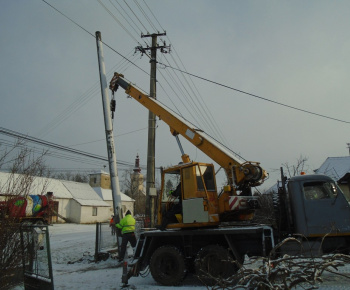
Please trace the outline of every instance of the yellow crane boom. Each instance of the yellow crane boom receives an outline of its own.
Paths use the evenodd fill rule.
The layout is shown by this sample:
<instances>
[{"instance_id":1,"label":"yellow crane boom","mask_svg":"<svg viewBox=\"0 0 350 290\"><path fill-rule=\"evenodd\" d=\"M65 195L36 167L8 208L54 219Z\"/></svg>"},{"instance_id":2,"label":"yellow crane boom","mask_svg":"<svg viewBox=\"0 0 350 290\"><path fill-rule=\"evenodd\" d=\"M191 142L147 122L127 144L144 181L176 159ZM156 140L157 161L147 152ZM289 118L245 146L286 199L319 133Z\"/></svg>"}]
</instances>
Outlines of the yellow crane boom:
<instances>
[{"instance_id":1,"label":"yellow crane boom","mask_svg":"<svg viewBox=\"0 0 350 290\"><path fill-rule=\"evenodd\" d=\"M242 190L262 184L267 176L266 171L260 166L258 162L247 162L242 160L214 139L200 129L195 126L176 113L172 111L157 100L150 97L140 89L126 80L122 74L115 73L110 83L110 88L113 92L117 90L118 86L122 87L126 93L155 114L163 121L169 125L172 135L176 136L179 134L185 138L209 157L221 166L225 170L228 180L228 185L233 186L238 190ZM184 162L189 162L188 155L182 155Z\"/></svg>"}]
</instances>

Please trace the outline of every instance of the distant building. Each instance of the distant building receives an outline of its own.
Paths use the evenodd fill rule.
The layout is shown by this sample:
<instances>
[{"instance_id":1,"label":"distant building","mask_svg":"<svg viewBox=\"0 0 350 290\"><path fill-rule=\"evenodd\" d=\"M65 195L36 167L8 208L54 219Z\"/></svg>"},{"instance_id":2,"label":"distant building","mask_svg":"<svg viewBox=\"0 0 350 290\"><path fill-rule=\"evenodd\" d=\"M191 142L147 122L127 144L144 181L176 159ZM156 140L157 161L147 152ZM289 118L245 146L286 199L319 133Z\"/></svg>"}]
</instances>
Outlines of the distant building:
<instances>
[{"instance_id":1,"label":"distant building","mask_svg":"<svg viewBox=\"0 0 350 290\"><path fill-rule=\"evenodd\" d=\"M143 184L144 182L144 177L141 173L141 172L139 156L138 153L135 160L135 165L133 169L133 171L130 175L130 187L129 189L130 195L135 201L135 214L145 215L146 201L146 192Z\"/></svg>"},{"instance_id":2,"label":"distant building","mask_svg":"<svg viewBox=\"0 0 350 290\"><path fill-rule=\"evenodd\" d=\"M319 169L315 170L315 174L323 174L328 176L335 180L338 184L344 193L348 201L350 201L350 155L345 157L328 157L320 167Z\"/></svg>"},{"instance_id":3,"label":"distant building","mask_svg":"<svg viewBox=\"0 0 350 290\"><path fill-rule=\"evenodd\" d=\"M33 177L32 181L28 182L29 188L24 184L20 183L27 178L22 176L24 175L0 172L0 200L5 200L14 195L37 195L44 194L49 191L53 192L54 196L54 207L55 215L52 220L52 222L63 222L67 221L75 223L88 223L105 222L110 219L110 205L104 201L100 197L87 183L83 183L39 177ZM26 189L26 193L22 192Z\"/></svg>"},{"instance_id":4,"label":"distant building","mask_svg":"<svg viewBox=\"0 0 350 290\"><path fill-rule=\"evenodd\" d=\"M109 217L114 214L113 209L113 200L111 186L111 181L109 173L107 173L101 170L101 171L96 173L90 174L90 181L89 183L92 188L98 195L102 200L108 204L110 208L109 211ZM134 214L134 206L135 200L121 192L122 210L123 216L128 209Z\"/></svg>"},{"instance_id":5,"label":"distant building","mask_svg":"<svg viewBox=\"0 0 350 290\"><path fill-rule=\"evenodd\" d=\"M128 185L127 184L128 190L127 189L128 195L121 193L122 205L122 211L124 215L128 209L135 215L141 215L145 214L146 194L144 186L144 177L141 173L139 155L137 154L134 167L130 176L130 181ZM112 211L113 205L110 175L103 171L101 171L90 175L90 185L101 198L111 206L111 216L113 213Z\"/></svg>"}]
</instances>

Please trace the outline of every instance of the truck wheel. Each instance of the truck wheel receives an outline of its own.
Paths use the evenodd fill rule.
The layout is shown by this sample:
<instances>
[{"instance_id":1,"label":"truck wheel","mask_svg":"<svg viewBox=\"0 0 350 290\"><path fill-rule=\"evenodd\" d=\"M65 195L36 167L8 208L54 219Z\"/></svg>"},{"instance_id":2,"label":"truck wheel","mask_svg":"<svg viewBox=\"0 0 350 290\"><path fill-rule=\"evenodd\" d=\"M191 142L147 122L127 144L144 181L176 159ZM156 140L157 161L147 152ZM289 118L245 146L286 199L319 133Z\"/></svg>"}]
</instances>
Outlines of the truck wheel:
<instances>
[{"instance_id":1,"label":"truck wheel","mask_svg":"<svg viewBox=\"0 0 350 290\"><path fill-rule=\"evenodd\" d=\"M238 267L234 260L228 251L224 247L217 245L209 245L202 248L198 253L196 257L195 264L195 269L197 277L206 285L210 286L216 284L217 280L226 279L233 275L238 269Z\"/></svg>"},{"instance_id":2,"label":"truck wheel","mask_svg":"<svg viewBox=\"0 0 350 290\"><path fill-rule=\"evenodd\" d=\"M150 263L150 269L152 276L154 280L163 285L168 286L175 286L180 284L186 276L187 270L184 256L180 250L177 247L168 245L170 246L162 246L155 250L151 258Z\"/></svg>"}]
</instances>

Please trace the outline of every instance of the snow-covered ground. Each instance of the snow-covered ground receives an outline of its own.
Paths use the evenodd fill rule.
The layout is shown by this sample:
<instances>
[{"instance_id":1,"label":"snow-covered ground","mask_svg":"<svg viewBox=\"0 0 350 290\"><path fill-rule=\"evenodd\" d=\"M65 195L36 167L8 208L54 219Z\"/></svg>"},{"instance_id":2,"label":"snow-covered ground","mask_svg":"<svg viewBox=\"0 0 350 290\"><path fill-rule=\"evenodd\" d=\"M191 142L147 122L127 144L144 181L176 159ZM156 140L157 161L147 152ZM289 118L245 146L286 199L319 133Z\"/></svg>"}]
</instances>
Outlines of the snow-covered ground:
<instances>
[{"instance_id":1,"label":"snow-covered ground","mask_svg":"<svg viewBox=\"0 0 350 290\"><path fill-rule=\"evenodd\" d=\"M95 251L95 237L96 225L64 224L55 224L49 227L52 258L54 282L55 289L121 289L122 285L121 279L122 275L122 267L116 267L118 261L110 258L106 261L96 263L88 261L93 260L93 256ZM150 274L146 277L132 277L129 281L129 289L158 289L162 290L167 289L208 289L199 283L196 279L189 277L184 281L184 285L180 287L166 287L160 286L155 282ZM81 262L74 262L81 259Z\"/></svg>"},{"instance_id":2,"label":"snow-covered ground","mask_svg":"<svg viewBox=\"0 0 350 290\"><path fill-rule=\"evenodd\" d=\"M95 241L95 235L96 225L65 224L55 224L49 228L55 290L56 289L121 289L123 285L121 281L122 273L122 268L118 266L117 260L111 259L97 263L92 262L94 253ZM176 287L166 287L157 285L150 274L146 277L132 277L129 281L129 287L123 289L150 289L154 290L158 289L162 290L177 289L207 289L198 282L195 278L190 276L186 278L182 286ZM324 277L324 283L319 285L320 289L350 289L350 279L342 278L339 276L326 274ZM340 269L341 273L350 274L350 265Z\"/></svg>"}]
</instances>

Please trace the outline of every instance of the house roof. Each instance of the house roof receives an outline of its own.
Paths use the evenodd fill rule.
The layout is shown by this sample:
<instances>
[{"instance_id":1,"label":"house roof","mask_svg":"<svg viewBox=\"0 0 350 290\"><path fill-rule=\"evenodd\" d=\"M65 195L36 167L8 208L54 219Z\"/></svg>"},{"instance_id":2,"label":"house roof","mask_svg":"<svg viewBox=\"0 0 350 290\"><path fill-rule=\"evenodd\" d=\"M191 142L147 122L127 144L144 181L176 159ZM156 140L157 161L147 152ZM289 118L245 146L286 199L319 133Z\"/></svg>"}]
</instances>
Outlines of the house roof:
<instances>
[{"instance_id":1,"label":"house roof","mask_svg":"<svg viewBox=\"0 0 350 290\"><path fill-rule=\"evenodd\" d=\"M317 174L324 174L330 177L336 181L339 181L349 173L350 173L350 156L345 156L347 157L328 157L325 161L321 166L321 167L314 172Z\"/></svg>"},{"instance_id":2,"label":"house roof","mask_svg":"<svg viewBox=\"0 0 350 290\"><path fill-rule=\"evenodd\" d=\"M32 184L28 190L27 194L36 195L44 194L49 191L53 192L55 198L72 198L72 196L68 189L62 184L61 180L39 177L34 177L33 181L27 181ZM12 174L4 172L0 172L0 194L10 194L8 188L12 188L12 190L17 187L20 191L25 187L22 182L27 183L26 178L19 174ZM22 185L18 184L22 183Z\"/></svg>"},{"instance_id":3,"label":"house roof","mask_svg":"<svg viewBox=\"0 0 350 290\"><path fill-rule=\"evenodd\" d=\"M340 183L344 182L347 183L350 178L350 156L347 156L343 157L328 157L320 167L319 169L315 170L315 174L322 174L330 177L334 180ZM278 188L277 183L272 186L272 187L265 191L268 192L277 192Z\"/></svg>"},{"instance_id":4,"label":"house roof","mask_svg":"<svg viewBox=\"0 0 350 290\"><path fill-rule=\"evenodd\" d=\"M94 172L88 175L92 176L90 175L97 175L95 174L99 175L102 174L107 175L111 175L109 173L103 170L96 170L98 171L94 171Z\"/></svg>"},{"instance_id":5,"label":"house roof","mask_svg":"<svg viewBox=\"0 0 350 290\"><path fill-rule=\"evenodd\" d=\"M109 205L104 201L101 198L93 189L89 184L85 183L81 183L69 181L62 181L62 183L68 190L76 201L82 205L87 206L104 206L109 207Z\"/></svg>"},{"instance_id":6,"label":"house roof","mask_svg":"<svg viewBox=\"0 0 350 290\"><path fill-rule=\"evenodd\" d=\"M105 201L111 201L113 200L112 195L112 190L110 189L106 189L99 187L93 187L95 188L91 188ZM123 193L121 192L120 192L121 196L121 200L125 202L132 201L136 201Z\"/></svg>"}]
</instances>

